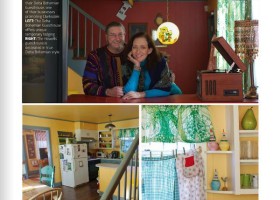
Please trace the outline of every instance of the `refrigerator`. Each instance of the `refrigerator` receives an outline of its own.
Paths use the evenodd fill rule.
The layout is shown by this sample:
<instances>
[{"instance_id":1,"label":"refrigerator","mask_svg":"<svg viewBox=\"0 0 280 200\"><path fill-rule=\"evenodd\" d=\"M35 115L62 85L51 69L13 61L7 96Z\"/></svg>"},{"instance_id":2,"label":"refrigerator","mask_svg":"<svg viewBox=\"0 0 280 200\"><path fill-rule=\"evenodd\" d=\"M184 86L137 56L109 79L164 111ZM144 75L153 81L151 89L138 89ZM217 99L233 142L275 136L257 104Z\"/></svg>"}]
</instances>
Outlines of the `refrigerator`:
<instances>
[{"instance_id":1,"label":"refrigerator","mask_svg":"<svg viewBox=\"0 0 280 200\"><path fill-rule=\"evenodd\" d=\"M62 181L62 185L63 185L71 187L75 187L78 185L89 182L88 165L87 145L85 144L68 144L64 145L59 145L60 160L60 164Z\"/></svg>"}]
</instances>

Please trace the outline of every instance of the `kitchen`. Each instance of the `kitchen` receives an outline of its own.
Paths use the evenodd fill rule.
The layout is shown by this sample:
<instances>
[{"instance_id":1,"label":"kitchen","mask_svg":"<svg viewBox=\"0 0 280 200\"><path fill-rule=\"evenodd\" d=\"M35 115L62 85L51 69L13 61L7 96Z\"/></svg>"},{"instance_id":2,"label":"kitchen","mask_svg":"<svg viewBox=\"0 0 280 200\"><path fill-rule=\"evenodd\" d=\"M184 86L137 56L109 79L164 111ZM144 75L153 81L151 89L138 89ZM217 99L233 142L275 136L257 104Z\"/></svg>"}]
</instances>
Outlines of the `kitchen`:
<instances>
[{"instance_id":1,"label":"kitchen","mask_svg":"<svg viewBox=\"0 0 280 200\"><path fill-rule=\"evenodd\" d=\"M36 105L23 105L23 129L36 129L42 127L48 127L50 136L49 141L50 145L49 158L50 163L56 167L54 179L54 183L55 187L68 186L75 188L80 185L91 184L98 184L97 180L99 168L95 164L100 163L119 164L124 156L133 138L124 137L123 131L138 129L139 123L139 110L138 106L62 106ZM67 175L63 172L68 172L74 169L84 168L85 178L76 182L72 180L71 185L67 177L75 175ZM65 157L67 153L68 148L68 157L72 158L72 152L80 152L77 156L84 159L78 161L75 166ZM30 172L28 162L26 163L27 178ZM113 124L116 128L104 128L108 124ZM25 154L26 160L29 160L28 154ZM37 154L35 160L40 158ZM39 168L33 170L39 172ZM104 181L99 179L99 182ZM35 141L35 147L37 146Z\"/></svg>"}]
</instances>

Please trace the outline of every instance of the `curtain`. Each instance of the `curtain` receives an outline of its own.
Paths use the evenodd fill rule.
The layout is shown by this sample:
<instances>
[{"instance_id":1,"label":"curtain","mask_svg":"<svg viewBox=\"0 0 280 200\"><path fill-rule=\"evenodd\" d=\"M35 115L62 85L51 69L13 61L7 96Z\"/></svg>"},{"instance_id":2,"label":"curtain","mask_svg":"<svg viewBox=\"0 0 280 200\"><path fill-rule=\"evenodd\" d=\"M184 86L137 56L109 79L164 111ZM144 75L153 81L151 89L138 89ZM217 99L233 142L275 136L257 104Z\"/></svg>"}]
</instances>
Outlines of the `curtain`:
<instances>
[{"instance_id":1,"label":"curtain","mask_svg":"<svg viewBox=\"0 0 280 200\"><path fill-rule=\"evenodd\" d=\"M211 132L214 133L213 125L212 124L210 114L207 106L197 105L183 105L179 106L163 105L158 106L148 105L143 105L142 108L143 112L142 119L142 128L143 132L142 137L142 142L155 142L172 143L181 142L194 143L205 142L209 141Z\"/></svg>"},{"instance_id":2,"label":"curtain","mask_svg":"<svg viewBox=\"0 0 280 200\"><path fill-rule=\"evenodd\" d=\"M226 41L230 44L230 45L234 50L234 21L237 20L244 20L246 15L248 16L251 9L250 3L247 3L252 0L218 0L217 9L217 36L220 37L220 36L224 37ZM217 55L217 68L219 69L223 69L227 70L229 67L229 65L219 53Z\"/></svg>"},{"instance_id":3,"label":"curtain","mask_svg":"<svg viewBox=\"0 0 280 200\"><path fill-rule=\"evenodd\" d=\"M128 128L124 129L120 129L119 131L119 135L118 136L121 142L120 145L122 153L123 152L127 152L131 145L134 139L136 134L138 134L139 130L139 128Z\"/></svg>"},{"instance_id":4,"label":"curtain","mask_svg":"<svg viewBox=\"0 0 280 200\"><path fill-rule=\"evenodd\" d=\"M35 130L35 134L36 142L38 148L47 148L47 136L46 131L42 130Z\"/></svg>"},{"instance_id":5,"label":"curtain","mask_svg":"<svg viewBox=\"0 0 280 200\"><path fill-rule=\"evenodd\" d=\"M180 136L182 141L189 143L194 143L205 142L209 141L210 137L210 135L211 131L212 133L213 127L208 109L208 107L206 106L192 105L194 106L181 106L178 113L178 132Z\"/></svg>"},{"instance_id":6,"label":"curtain","mask_svg":"<svg viewBox=\"0 0 280 200\"><path fill-rule=\"evenodd\" d=\"M137 133L138 133L139 129L137 128L128 128L124 129L120 129L119 131L119 135L117 136L121 139L128 138L134 138Z\"/></svg>"},{"instance_id":7,"label":"curtain","mask_svg":"<svg viewBox=\"0 0 280 200\"><path fill-rule=\"evenodd\" d=\"M162 157L142 157L142 200L179 200L179 193L178 180L176 170L176 164L175 157L171 156L166 156Z\"/></svg>"}]
</instances>

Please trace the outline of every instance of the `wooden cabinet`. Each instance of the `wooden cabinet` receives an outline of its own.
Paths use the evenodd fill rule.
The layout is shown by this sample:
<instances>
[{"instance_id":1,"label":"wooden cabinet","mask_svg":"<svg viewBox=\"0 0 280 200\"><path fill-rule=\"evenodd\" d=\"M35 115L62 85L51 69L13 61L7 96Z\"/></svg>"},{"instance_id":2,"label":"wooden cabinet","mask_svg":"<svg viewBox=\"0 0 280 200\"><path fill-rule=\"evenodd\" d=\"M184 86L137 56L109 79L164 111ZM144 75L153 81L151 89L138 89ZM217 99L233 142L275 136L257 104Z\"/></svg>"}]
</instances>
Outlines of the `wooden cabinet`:
<instances>
[{"instance_id":1,"label":"wooden cabinet","mask_svg":"<svg viewBox=\"0 0 280 200\"><path fill-rule=\"evenodd\" d=\"M89 149L97 149L98 147L98 131L96 130L80 129L76 129L75 132L76 136L76 140L80 142L84 142L83 141L89 144Z\"/></svg>"}]
</instances>

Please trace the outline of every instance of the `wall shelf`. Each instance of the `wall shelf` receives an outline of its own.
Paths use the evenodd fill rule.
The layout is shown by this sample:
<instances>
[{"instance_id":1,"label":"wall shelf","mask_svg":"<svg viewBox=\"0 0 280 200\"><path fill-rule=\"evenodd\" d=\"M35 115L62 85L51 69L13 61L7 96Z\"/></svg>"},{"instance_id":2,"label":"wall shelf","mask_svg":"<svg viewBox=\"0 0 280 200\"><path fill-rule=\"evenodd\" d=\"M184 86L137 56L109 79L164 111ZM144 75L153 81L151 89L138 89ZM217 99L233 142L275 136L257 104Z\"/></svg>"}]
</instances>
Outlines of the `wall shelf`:
<instances>
[{"instance_id":1,"label":"wall shelf","mask_svg":"<svg viewBox=\"0 0 280 200\"><path fill-rule=\"evenodd\" d=\"M227 191L223 191L219 190L220 191L212 190L207 190L208 193L223 194L233 194L235 193L231 190Z\"/></svg>"},{"instance_id":2,"label":"wall shelf","mask_svg":"<svg viewBox=\"0 0 280 200\"><path fill-rule=\"evenodd\" d=\"M258 137L258 130L239 130L239 137Z\"/></svg>"},{"instance_id":3,"label":"wall shelf","mask_svg":"<svg viewBox=\"0 0 280 200\"><path fill-rule=\"evenodd\" d=\"M226 175L229 179L228 180L229 191L215 191L208 188L207 193L224 194L242 195L249 194L258 194L258 188L252 188L245 189L241 188L240 179L240 174L258 174L258 167L259 161L256 154L255 159L240 159L240 145L242 141L250 140L254 141L258 141L258 130L241 130L241 122L243 114L248 108L253 107L255 114L256 118L258 118L258 105L250 106L245 106L234 105L226 107L226 131L228 134L228 140L230 144L230 151L208 151L204 152L210 157L211 156L213 168L219 170L219 164L215 163L215 159L219 160L221 155L225 155L221 159L226 162L226 166L222 176Z\"/></svg>"},{"instance_id":4,"label":"wall shelf","mask_svg":"<svg viewBox=\"0 0 280 200\"><path fill-rule=\"evenodd\" d=\"M256 165L260 162L259 161L258 159L248 159L244 160L240 160L240 164L247 165Z\"/></svg>"},{"instance_id":5,"label":"wall shelf","mask_svg":"<svg viewBox=\"0 0 280 200\"><path fill-rule=\"evenodd\" d=\"M240 194L258 194L258 189L254 188L250 189L240 189Z\"/></svg>"}]
</instances>

